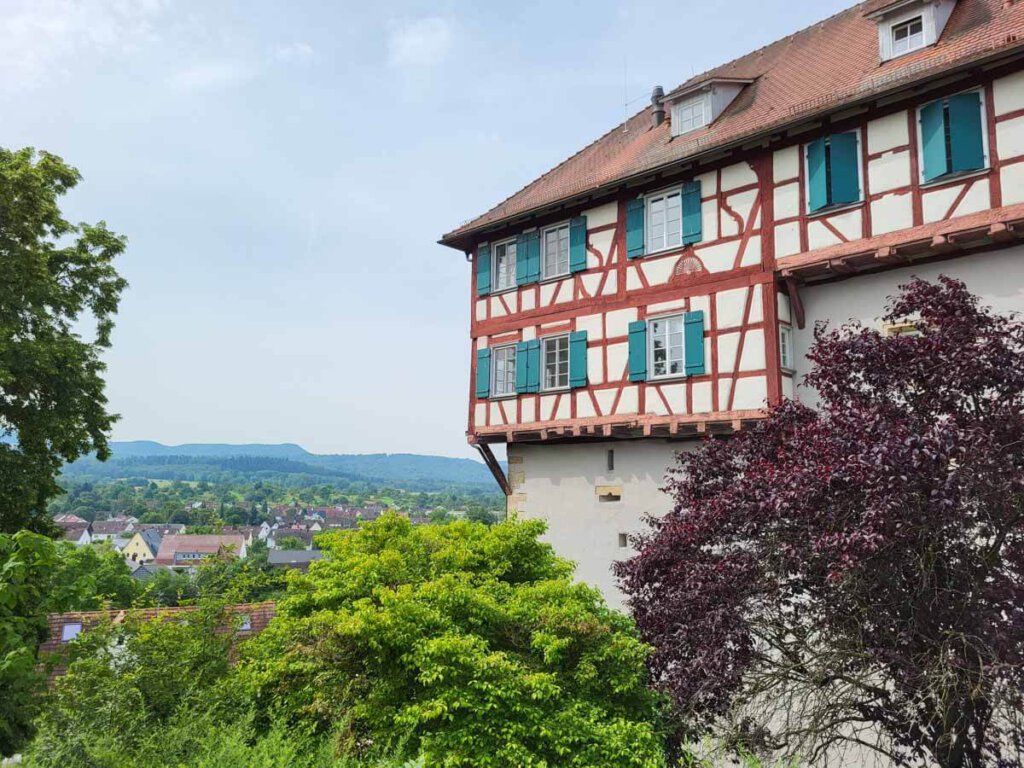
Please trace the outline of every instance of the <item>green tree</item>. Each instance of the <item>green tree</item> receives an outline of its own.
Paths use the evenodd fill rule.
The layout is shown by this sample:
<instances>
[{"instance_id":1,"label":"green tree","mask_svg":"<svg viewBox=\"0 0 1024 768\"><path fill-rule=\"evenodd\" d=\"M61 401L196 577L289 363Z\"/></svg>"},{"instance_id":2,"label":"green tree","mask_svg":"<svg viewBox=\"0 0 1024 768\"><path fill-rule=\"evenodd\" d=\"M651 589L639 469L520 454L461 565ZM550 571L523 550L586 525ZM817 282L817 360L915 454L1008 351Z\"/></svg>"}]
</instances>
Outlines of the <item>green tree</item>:
<instances>
[{"instance_id":1,"label":"green tree","mask_svg":"<svg viewBox=\"0 0 1024 768\"><path fill-rule=\"evenodd\" d=\"M277 548L285 550L305 549L307 545L302 539L292 535L287 535L276 540Z\"/></svg>"},{"instance_id":2,"label":"green tree","mask_svg":"<svg viewBox=\"0 0 1024 768\"><path fill-rule=\"evenodd\" d=\"M13 535L0 534L0 755L10 755L21 747L30 735L38 701L37 696L40 677L36 670L37 650L46 633L45 614L52 569L56 561L56 550L53 542L45 537L24 530Z\"/></svg>"},{"instance_id":3,"label":"green tree","mask_svg":"<svg viewBox=\"0 0 1024 768\"><path fill-rule=\"evenodd\" d=\"M56 547L57 555L48 590L48 611L55 612L97 610L107 607L119 608L130 607L138 593L138 583L131 577L129 569L122 555L106 542L99 545L78 547L69 542L57 542Z\"/></svg>"},{"instance_id":4,"label":"green tree","mask_svg":"<svg viewBox=\"0 0 1024 768\"><path fill-rule=\"evenodd\" d=\"M238 671L248 695L266 721L284 720L312 733L343 726L336 739L343 754L358 754L368 746L406 758L421 756L430 766L665 766L659 698L646 688L647 647L637 640L630 619L607 608L596 590L571 580L572 567L537 539L545 527L538 521L501 523L490 527L465 521L441 526L414 526L398 515L388 514L356 531L321 536L327 558L312 564L308 573L291 578L289 594L270 628L244 646Z\"/></svg>"},{"instance_id":5,"label":"green tree","mask_svg":"<svg viewBox=\"0 0 1024 768\"><path fill-rule=\"evenodd\" d=\"M81 175L57 156L28 149L13 151L0 149L0 262L4 278L0 282L0 439L0 485L0 531L52 530L46 511L48 500L61 493L56 481L61 465L94 450L101 460L109 457L108 438L115 416L107 412L101 352L109 347L114 316L126 282L117 274L112 262L125 248L126 240L107 229L105 223L73 225L62 217L57 200L77 185ZM82 322L94 320L92 340L83 337Z\"/></svg>"}]
</instances>

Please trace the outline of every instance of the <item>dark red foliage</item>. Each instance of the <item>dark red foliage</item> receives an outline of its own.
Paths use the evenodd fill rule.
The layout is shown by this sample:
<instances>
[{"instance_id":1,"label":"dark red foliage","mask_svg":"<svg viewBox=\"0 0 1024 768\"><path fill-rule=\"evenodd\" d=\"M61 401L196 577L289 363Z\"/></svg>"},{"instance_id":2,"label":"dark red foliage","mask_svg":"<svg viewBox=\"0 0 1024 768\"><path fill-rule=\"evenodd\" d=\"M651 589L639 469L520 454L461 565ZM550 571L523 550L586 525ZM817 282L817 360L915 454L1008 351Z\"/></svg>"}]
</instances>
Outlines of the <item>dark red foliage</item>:
<instances>
[{"instance_id":1,"label":"dark red foliage","mask_svg":"<svg viewBox=\"0 0 1024 768\"><path fill-rule=\"evenodd\" d=\"M886 337L867 327L817 328L807 383L822 397L816 411L792 400L773 410L762 424L731 439L709 439L694 452L681 454L667 484L675 508L637 541L639 553L617 569L643 637L655 647L653 675L695 727L708 728L728 710L751 677L785 665L785 678L800 676L809 644L836 649L842 667L813 682L824 687L841 678L862 681L857 695L833 702L888 734L893 755L910 759L927 753L943 766L994 765L1014 736L1010 713L1020 712L1024 637L1024 326L984 307L959 281L941 277L937 285L914 280L890 303L885 321L920 317L922 334ZM765 650L764 637L785 641L788 655Z\"/></svg>"}]
</instances>

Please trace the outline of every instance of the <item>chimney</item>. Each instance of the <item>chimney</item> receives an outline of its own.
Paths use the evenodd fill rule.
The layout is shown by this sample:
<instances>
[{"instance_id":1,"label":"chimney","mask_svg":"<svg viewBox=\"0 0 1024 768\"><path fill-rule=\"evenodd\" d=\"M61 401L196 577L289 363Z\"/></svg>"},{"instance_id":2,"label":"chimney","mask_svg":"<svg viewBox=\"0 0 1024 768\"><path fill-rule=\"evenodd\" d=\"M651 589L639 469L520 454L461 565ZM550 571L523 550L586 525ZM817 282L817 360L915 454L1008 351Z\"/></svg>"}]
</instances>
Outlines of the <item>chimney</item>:
<instances>
[{"instance_id":1,"label":"chimney","mask_svg":"<svg viewBox=\"0 0 1024 768\"><path fill-rule=\"evenodd\" d=\"M654 87L651 98L652 110L652 128L656 128L664 122L665 118L665 110L662 101L664 94L663 87L659 85Z\"/></svg>"}]
</instances>

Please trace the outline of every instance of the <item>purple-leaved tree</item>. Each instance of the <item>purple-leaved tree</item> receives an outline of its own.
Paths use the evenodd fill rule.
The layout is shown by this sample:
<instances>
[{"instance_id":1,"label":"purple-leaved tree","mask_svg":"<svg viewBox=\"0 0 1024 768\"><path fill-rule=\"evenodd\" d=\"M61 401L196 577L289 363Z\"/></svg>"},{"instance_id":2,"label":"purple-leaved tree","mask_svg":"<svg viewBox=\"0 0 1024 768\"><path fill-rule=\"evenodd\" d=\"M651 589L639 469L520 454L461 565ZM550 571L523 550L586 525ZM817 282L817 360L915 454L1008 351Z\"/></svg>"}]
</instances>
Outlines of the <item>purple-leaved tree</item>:
<instances>
[{"instance_id":1,"label":"purple-leaved tree","mask_svg":"<svg viewBox=\"0 0 1024 768\"><path fill-rule=\"evenodd\" d=\"M822 398L816 409L788 400L757 426L730 439L708 439L693 453L681 454L667 481L675 508L637 540L638 554L617 568L643 637L654 646L653 678L673 699L690 729L743 739L748 748L778 750L814 763L823 755L858 744L902 765L931 760L944 768L1020 765L1024 638L1024 324L982 306L961 282L943 277L936 283L912 280L888 306L885 321L919 318L920 334L888 337L854 323L835 330L817 327L807 382Z\"/></svg>"}]
</instances>

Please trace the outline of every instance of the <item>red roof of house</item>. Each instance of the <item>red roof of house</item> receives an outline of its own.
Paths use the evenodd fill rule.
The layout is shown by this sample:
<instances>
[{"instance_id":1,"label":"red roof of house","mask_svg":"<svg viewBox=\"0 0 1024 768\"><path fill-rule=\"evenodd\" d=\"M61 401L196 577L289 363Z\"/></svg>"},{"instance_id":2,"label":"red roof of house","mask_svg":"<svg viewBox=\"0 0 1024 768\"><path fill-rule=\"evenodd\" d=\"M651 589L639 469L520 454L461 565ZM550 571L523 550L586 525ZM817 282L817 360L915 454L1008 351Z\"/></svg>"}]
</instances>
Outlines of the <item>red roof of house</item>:
<instances>
[{"instance_id":1,"label":"red roof of house","mask_svg":"<svg viewBox=\"0 0 1024 768\"><path fill-rule=\"evenodd\" d=\"M880 64L877 22L864 14L887 4L869 0L780 40L684 82L676 91L713 79L726 78L752 80L711 126L673 139L668 121L653 129L649 109L640 112L484 214L443 236L442 243L459 248L467 248L475 234L509 218L537 212L557 203L602 191L629 178L738 144L846 106L996 55L1024 49L1024 3L999 0L959 0L937 45Z\"/></svg>"},{"instance_id":2,"label":"red roof of house","mask_svg":"<svg viewBox=\"0 0 1024 768\"><path fill-rule=\"evenodd\" d=\"M128 619L148 621L155 620L170 620L199 609L195 606L183 606L143 609L123 609L48 614L48 636L39 649L40 659L58 652L65 643L63 639L65 626L70 625L80 633L107 622L119 624ZM237 615L249 617L248 629L241 627L234 628L237 638L246 638L264 630L276 614L276 605L272 602L229 605L226 609ZM66 666L59 664L50 670L50 682L65 672Z\"/></svg>"},{"instance_id":3,"label":"red roof of house","mask_svg":"<svg viewBox=\"0 0 1024 768\"><path fill-rule=\"evenodd\" d=\"M240 535L177 534L163 537L158 554L154 561L158 564L168 565L174 563L174 556L176 552L189 553L217 554L222 548L237 553L241 551L244 545L244 538Z\"/></svg>"}]
</instances>

